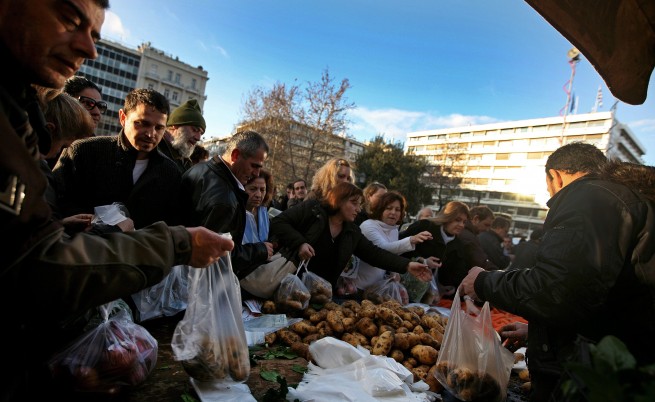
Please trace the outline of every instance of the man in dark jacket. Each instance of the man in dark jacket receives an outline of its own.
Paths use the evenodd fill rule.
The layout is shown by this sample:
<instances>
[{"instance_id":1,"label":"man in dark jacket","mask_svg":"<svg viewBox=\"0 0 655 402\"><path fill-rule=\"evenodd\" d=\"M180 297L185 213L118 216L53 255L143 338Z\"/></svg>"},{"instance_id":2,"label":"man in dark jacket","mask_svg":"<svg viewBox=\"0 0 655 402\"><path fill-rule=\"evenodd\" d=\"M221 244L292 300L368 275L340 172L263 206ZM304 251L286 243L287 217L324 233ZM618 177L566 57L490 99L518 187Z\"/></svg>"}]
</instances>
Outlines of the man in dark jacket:
<instances>
[{"instance_id":1,"label":"man in dark jacket","mask_svg":"<svg viewBox=\"0 0 655 402\"><path fill-rule=\"evenodd\" d=\"M63 87L65 80L75 72L86 58L95 59L98 55L95 47L109 2L100 0L6 0L0 8L0 47L5 73L0 78L0 179L3 188L0 198L0 305L12 307L4 309L0 342L5 347L3 358L7 363L0 368L0 401L48 400L72 400L71 395L59 399L50 386L51 377L47 364L49 357L72 338L61 338L60 327L65 321L94 307L131 294L161 281L174 265L187 264L202 267L214 261L232 247L232 242L204 228L169 227L160 222L142 230L101 236L79 233L73 238L66 238L60 223L51 219L51 211L45 200L46 179L38 166L39 152L48 153L50 138L31 83L56 89Z\"/></svg>"},{"instance_id":2,"label":"man in dark jacket","mask_svg":"<svg viewBox=\"0 0 655 402\"><path fill-rule=\"evenodd\" d=\"M206 128L206 123L196 99L191 99L178 107L171 112L167 122L167 129L162 140L159 142L158 147L160 151L174 161L182 173L190 168L194 164L191 159L194 149L204 133Z\"/></svg>"},{"instance_id":3,"label":"man in dark jacket","mask_svg":"<svg viewBox=\"0 0 655 402\"><path fill-rule=\"evenodd\" d=\"M550 155L546 164L546 182L551 197L547 204L550 209L544 224L544 231L534 267L514 270L488 272L478 267L472 268L459 289L468 296L492 303L496 307L521 316L529 321L527 358L532 384L531 401L559 400L560 382L564 362L575 358L576 339L580 336L595 342L610 334L622 340L640 365L655 363L655 306L653 295L653 282L648 281L648 272L655 271L655 215L653 202L648 200L636 189L597 176L608 162L600 150L589 144L574 142L561 147Z\"/></svg>"},{"instance_id":4,"label":"man in dark jacket","mask_svg":"<svg viewBox=\"0 0 655 402\"><path fill-rule=\"evenodd\" d=\"M482 232L478 235L479 242L482 249L491 263L500 269L504 269L508 267L511 262L511 257L504 253L503 242L508 233L510 226L510 221L509 221L503 217L497 216L492 222L490 229ZM492 269L489 265L488 269Z\"/></svg>"},{"instance_id":5,"label":"man in dark jacket","mask_svg":"<svg viewBox=\"0 0 655 402\"><path fill-rule=\"evenodd\" d=\"M478 266L490 270L495 270L499 268L490 260L480 244L478 236L481 232L485 232L490 229L494 218L494 213L488 206L477 206L470 209L470 219L466 221L464 229L458 236L463 246L465 254L470 266Z\"/></svg>"},{"instance_id":6,"label":"man in dark jacket","mask_svg":"<svg viewBox=\"0 0 655 402\"><path fill-rule=\"evenodd\" d=\"M511 268L526 268L534 266L536 262L536 256L543 233L543 229L537 228L532 231L529 240L518 244L514 248L514 259L512 262Z\"/></svg>"},{"instance_id":7,"label":"man in dark jacket","mask_svg":"<svg viewBox=\"0 0 655 402\"><path fill-rule=\"evenodd\" d=\"M169 112L169 101L161 94L151 89L135 89L126 96L124 107L119 112L120 123L123 128L117 136L98 136L77 141L63 151L53 171L58 187L59 203L63 216L94 212L95 207L119 202L125 205L137 230L158 221L164 221L169 224L180 224L180 210L177 204L181 174L174 163L157 149L157 144L162 140Z\"/></svg>"},{"instance_id":8,"label":"man in dark jacket","mask_svg":"<svg viewBox=\"0 0 655 402\"><path fill-rule=\"evenodd\" d=\"M234 272L241 279L273 255L273 245L267 242L242 244L246 221L246 207L248 195L245 191L244 186L252 176L258 176L269 151L268 146L261 135L253 131L245 131L234 134L228 141L225 153L221 156L215 156L205 163L195 165L184 173L182 178L181 201L183 211L188 214L184 221L188 224L203 226L218 233L230 233L235 244L231 255Z\"/></svg>"}]
</instances>

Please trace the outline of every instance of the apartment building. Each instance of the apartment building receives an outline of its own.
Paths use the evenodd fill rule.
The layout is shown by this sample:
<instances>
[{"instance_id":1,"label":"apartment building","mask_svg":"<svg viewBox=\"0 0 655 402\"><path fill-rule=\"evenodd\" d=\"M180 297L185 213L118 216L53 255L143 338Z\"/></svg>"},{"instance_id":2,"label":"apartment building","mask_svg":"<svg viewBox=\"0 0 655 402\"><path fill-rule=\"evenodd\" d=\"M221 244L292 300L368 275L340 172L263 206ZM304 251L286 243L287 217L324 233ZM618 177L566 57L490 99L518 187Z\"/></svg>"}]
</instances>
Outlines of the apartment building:
<instances>
[{"instance_id":1,"label":"apartment building","mask_svg":"<svg viewBox=\"0 0 655 402\"><path fill-rule=\"evenodd\" d=\"M167 97L172 109L190 99L197 99L202 110L206 99L205 90L208 79L208 73L200 66L195 67L181 61L176 57L155 48L148 42L142 44L135 49L110 40L102 39L97 43L98 58L94 60L86 60L77 74L87 77L101 87L103 94L103 99L108 102L108 109L97 130L97 135L113 135L119 132L121 128L118 118L118 110L123 107L124 99L128 92L136 88L148 88L156 90Z\"/></svg>"},{"instance_id":2,"label":"apartment building","mask_svg":"<svg viewBox=\"0 0 655 402\"><path fill-rule=\"evenodd\" d=\"M563 144L576 141L592 143L612 158L643 164L642 158L646 151L627 125L620 123L612 111L486 124L407 133L406 152L423 156L436 165L451 164L460 175L461 183L452 198L466 203L470 206L486 205L496 212L513 216L512 231L515 236L529 235L534 227L542 225L547 212L546 202L549 197L546 188L544 172L546 160L551 153ZM440 205L432 205L436 211Z\"/></svg>"}]
</instances>

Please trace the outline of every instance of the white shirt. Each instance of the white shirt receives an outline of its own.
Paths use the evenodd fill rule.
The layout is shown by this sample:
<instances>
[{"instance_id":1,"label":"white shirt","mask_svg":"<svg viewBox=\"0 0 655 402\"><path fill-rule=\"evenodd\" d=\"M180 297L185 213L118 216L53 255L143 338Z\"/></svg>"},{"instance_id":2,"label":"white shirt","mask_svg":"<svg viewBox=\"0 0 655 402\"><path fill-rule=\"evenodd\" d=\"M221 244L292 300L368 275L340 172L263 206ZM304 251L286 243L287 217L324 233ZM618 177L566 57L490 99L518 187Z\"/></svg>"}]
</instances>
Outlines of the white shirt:
<instances>
[{"instance_id":1,"label":"white shirt","mask_svg":"<svg viewBox=\"0 0 655 402\"><path fill-rule=\"evenodd\" d=\"M133 184L136 183L146 169L148 165L149 159L143 159L141 160L136 160L135 166L133 170Z\"/></svg>"},{"instance_id":2,"label":"white shirt","mask_svg":"<svg viewBox=\"0 0 655 402\"><path fill-rule=\"evenodd\" d=\"M374 244L379 247L395 254L401 254L415 249L415 246L411 244L410 237L398 240L399 232L397 225L389 225L379 220L372 219L368 219L360 225L361 232L366 237ZM384 277L386 270L372 266L363 260L360 260L356 281L357 288L362 289L367 288Z\"/></svg>"}]
</instances>

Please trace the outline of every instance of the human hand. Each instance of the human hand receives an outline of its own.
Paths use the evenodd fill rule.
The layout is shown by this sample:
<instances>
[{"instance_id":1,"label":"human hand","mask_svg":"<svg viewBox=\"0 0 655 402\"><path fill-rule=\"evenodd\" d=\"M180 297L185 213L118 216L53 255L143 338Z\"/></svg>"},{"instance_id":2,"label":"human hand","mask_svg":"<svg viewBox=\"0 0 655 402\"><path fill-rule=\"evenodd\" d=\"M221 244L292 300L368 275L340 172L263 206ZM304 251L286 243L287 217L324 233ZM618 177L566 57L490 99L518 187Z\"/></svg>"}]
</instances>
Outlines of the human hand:
<instances>
[{"instance_id":1,"label":"human hand","mask_svg":"<svg viewBox=\"0 0 655 402\"><path fill-rule=\"evenodd\" d=\"M274 253L274 244L269 242L263 242L267 249L268 257L269 260L273 255Z\"/></svg>"},{"instance_id":2,"label":"human hand","mask_svg":"<svg viewBox=\"0 0 655 402\"><path fill-rule=\"evenodd\" d=\"M425 263L427 264L429 268L434 270L440 268L442 264L441 260L438 258L433 256L426 259L425 258Z\"/></svg>"},{"instance_id":3,"label":"human hand","mask_svg":"<svg viewBox=\"0 0 655 402\"><path fill-rule=\"evenodd\" d=\"M91 228L91 222L94 216L93 214L77 214L62 219L62 225L68 229L75 232L85 231Z\"/></svg>"},{"instance_id":4,"label":"human hand","mask_svg":"<svg viewBox=\"0 0 655 402\"><path fill-rule=\"evenodd\" d=\"M433 238L431 233L427 231L424 231L410 237L410 243L413 245L417 245L415 244L421 243L427 240L431 240Z\"/></svg>"},{"instance_id":5,"label":"human hand","mask_svg":"<svg viewBox=\"0 0 655 402\"><path fill-rule=\"evenodd\" d=\"M416 262L410 262L406 270L412 275L418 279L424 282L428 282L432 280L433 274L427 264Z\"/></svg>"},{"instance_id":6,"label":"human hand","mask_svg":"<svg viewBox=\"0 0 655 402\"><path fill-rule=\"evenodd\" d=\"M472 298L478 300L477 294L475 293L474 284L476 279L480 272L486 271L482 268L476 266L471 268L468 272L467 276L463 279L459 287L460 293L462 295L470 296Z\"/></svg>"},{"instance_id":7,"label":"human hand","mask_svg":"<svg viewBox=\"0 0 655 402\"><path fill-rule=\"evenodd\" d=\"M116 224L115 226L119 227L122 231L122 232L135 231L134 222L131 218L126 218L126 219Z\"/></svg>"},{"instance_id":8,"label":"human hand","mask_svg":"<svg viewBox=\"0 0 655 402\"><path fill-rule=\"evenodd\" d=\"M303 260L308 260L316 255L315 254L313 247L309 244L307 243L303 243L299 248L299 250L298 254L302 261Z\"/></svg>"},{"instance_id":9,"label":"human hand","mask_svg":"<svg viewBox=\"0 0 655 402\"><path fill-rule=\"evenodd\" d=\"M467 314L474 316L478 316L480 314L480 310L475 304L472 298L467 296L464 297L464 298L466 310Z\"/></svg>"},{"instance_id":10,"label":"human hand","mask_svg":"<svg viewBox=\"0 0 655 402\"><path fill-rule=\"evenodd\" d=\"M193 227L191 228L186 228L191 236L192 251L189 265L196 267L206 267L215 262L221 257L227 255L234 247L234 243L231 239L210 230L204 227Z\"/></svg>"},{"instance_id":11,"label":"human hand","mask_svg":"<svg viewBox=\"0 0 655 402\"><path fill-rule=\"evenodd\" d=\"M499 333L501 337L501 341L505 347L509 350L513 352L522 347L527 345L528 328L528 324L520 322L513 322L515 323L508 324L500 328Z\"/></svg>"}]
</instances>

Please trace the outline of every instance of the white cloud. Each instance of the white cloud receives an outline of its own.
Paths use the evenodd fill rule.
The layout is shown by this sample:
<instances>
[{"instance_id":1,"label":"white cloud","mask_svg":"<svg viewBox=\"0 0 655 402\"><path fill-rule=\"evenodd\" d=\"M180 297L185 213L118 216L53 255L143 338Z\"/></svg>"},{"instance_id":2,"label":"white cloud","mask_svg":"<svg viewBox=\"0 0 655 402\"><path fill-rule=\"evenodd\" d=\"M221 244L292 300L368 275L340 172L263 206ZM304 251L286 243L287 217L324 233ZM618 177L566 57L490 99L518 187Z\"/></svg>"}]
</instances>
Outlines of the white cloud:
<instances>
[{"instance_id":1,"label":"white cloud","mask_svg":"<svg viewBox=\"0 0 655 402\"><path fill-rule=\"evenodd\" d=\"M108 10L107 10L105 14L105 20L101 32L103 36L108 36L120 39L122 41L127 42L130 36L130 31L125 28L122 23L121 19L114 13Z\"/></svg>"},{"instance_id":2,"label":"white cloud","mask_svg":"<svg viewBox=\"0 0 655 402\"><path fill-rule=\"evenodd\" d=\"M640 120L632 121L628 123L628 125L631 129L635 130L639 130L641 132L655 132L655 119L642 119Z\"/></svg>"},{"instance_id":3,"label":"white cloud","mask_svg":"<svg viewBox=\"0 0 655 402\"><path fill-rule=\"evenodd\" d=\"M470 116L458 114L443 115L421 112L396 109L382 109L372 110L365 107L359 107L349 113L350 124L349 132L361 141L371 140L378 134L383 135L388 140L405 142L407 133L411 132L461 126L492 123L499 120L488 116Z\"/></svg>"}]
</instances>

